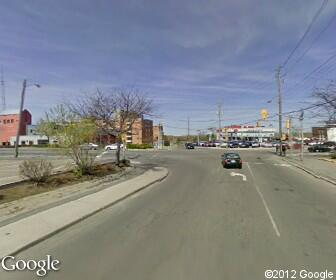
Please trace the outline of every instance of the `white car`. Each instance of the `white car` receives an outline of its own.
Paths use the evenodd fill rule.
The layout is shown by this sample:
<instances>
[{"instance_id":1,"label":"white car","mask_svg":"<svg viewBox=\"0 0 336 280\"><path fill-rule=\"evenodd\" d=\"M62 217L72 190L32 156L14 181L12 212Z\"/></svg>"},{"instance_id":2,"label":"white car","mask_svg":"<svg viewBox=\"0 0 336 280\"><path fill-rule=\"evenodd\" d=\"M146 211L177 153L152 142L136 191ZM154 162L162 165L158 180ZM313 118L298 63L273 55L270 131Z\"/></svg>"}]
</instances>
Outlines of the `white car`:
<instances>
[{"instance_id":1,"label":"white car","mask_svg":"<svg viewBox=\"0 0 336 280\"><path fill-rule=\"evenodd\" d=\"M251 145L252 148L256 148L260 147L260 143L258 142L252 142Z\"/></svg>"},{"instance_id":2,"label":"white car","mask_svg":"<svg viewBox=\"0 0 336 280\"><path fill-rule=\"evenodd\" d=\"M87 150L97 150L99 146L99 145L92 143L88 143L90 144L85 144L81 145L81 148Z\"/></svg>"},{"instance_id":3,"label":"white car","mask_svg":"<svg viewBox=\"0 0 336 280\"><path fill-rule=\"evenodd\" d=\"M93 143L89 143L88 146L90 149L95 150L100 146L98 145Z\"/></svg>"},{"instance_id":4,"label":"white car","mask_svg":"<svg viewBox=\"0 0 336 280\"><path fill-rule=\"evenodd\" d=\"M261 147L270 148L274 147L273 146L272 143L268 142L262 142L261 145Z\"/></svg>"},{"instance_id":5,"label":"white car","mask_svg":"<svg viewBox=\"0 0 336 280\"><path fill-rule=\"evenodd\" d=\"M118 147L116 143L114 144L112 144L105 146L105 150L107 151L112 150L117 150ZM120 147L122 150L124 147L124 146L121 142Z\"/></svg>"},{"instance_id":6,"label":"white car","mask_svg":"<svg viewBox=\"0 0 336 280\"><path fill-rule=\"evenodd\" d=\"M225 148L229 147L228 146L228 142L224 142L220 144L220 147Z\"/></svg>"}]
</instances>

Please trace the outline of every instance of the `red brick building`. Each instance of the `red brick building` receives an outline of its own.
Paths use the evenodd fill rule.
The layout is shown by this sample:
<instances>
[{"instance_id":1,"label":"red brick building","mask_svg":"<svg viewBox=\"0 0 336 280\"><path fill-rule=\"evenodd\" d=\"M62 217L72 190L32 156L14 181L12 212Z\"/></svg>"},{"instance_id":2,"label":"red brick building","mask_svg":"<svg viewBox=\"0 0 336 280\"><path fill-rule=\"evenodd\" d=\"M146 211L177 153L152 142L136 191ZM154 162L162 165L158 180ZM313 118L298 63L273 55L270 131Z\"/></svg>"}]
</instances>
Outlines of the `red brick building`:
<instances>
[{"instance_id":1,"label":"red brick building","mask_svg":"<svg viewBox=\"0 0 336 280\"><path fill-rule=\"evenodd\" d=\"M138 118L133 124L130 130L130 131L127 132L126 137L126 143L133 144L153 144L153 121L148 119L140 118Z\"/></svg>"},{"instance_id":2,"label":"red brick building","mask_svg":"<svg viewBox=\"0 0 336 280\"><path fill-rule=\"evenodd\" d=\"M0 113L0 145L10 145L10 137L16 136L19 124L19 110L8 110ZM26 135L26 131L27 125L31 125L32 121L32 116L28 110L24 110L22 113L22 123L20 129L20 135Z\"/></svg>"}]
</instances>

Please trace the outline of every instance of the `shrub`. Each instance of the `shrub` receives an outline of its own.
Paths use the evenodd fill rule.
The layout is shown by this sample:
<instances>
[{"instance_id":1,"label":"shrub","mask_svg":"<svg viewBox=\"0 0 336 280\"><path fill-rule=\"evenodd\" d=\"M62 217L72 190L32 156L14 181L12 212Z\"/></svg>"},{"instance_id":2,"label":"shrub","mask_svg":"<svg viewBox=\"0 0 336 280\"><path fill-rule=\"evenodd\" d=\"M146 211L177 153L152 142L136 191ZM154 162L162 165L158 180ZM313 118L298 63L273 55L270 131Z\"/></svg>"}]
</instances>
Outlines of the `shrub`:
<instances>
[{"instance_id":1,"label":"shrub","mask_svg":"<svg viewBox=\"0 0 336 280\"><path fill-rule=\"evenodd\" d=\"M331 159L336 159L336 153L332 153L330 156Z\"/></svg>"},{"instance_id":2,"label":"shrub","mask_svg":"<svg viewBox=\"0 0 336 280\"><path fill-rule=\"evenodd\" d=\"M151 144L127 144L127 148L130 149L144 149L153 148L153 145Z\"/></svg>"},{"instance_id":3,"label":"shrub","mask_svg":"<svg viewBox=\"0 0 336 280\"><path fill-rule=\"evenodd\" d=\"M95 154L91 154L87 149L84 149L79 146L74 146L68 151L70 156L71 156L75 163L76 167L74 170L75 175L79 177L83 176L84 175L91 175L93 174L93 170L95 158Z\"/></svg>"},{"instance_id":4,"label":"shrub","mask_svg":"<svg viewBox=\"0 0 336 280\"><path fill-rule=\"evenodd\" d=\"M19 174L25 177L38 184L41 183L45 182L51 174L52 172L53 166L50 162L43 159L33 159L29 160L26 160L22 162L19 166Z\"/></svg>"}]
</instances>

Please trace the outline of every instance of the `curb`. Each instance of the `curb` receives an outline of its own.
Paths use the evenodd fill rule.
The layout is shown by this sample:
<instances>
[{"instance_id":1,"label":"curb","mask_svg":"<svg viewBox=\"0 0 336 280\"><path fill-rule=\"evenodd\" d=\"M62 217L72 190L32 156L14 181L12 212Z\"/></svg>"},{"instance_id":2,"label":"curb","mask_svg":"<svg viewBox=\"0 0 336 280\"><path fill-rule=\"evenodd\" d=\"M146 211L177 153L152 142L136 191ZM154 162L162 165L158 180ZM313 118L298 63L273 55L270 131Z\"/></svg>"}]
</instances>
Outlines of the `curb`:
<instances>
[{"instance_id":1,"label":"curb","mask_svg":"<svg viewBox=\"0 0 336 280\"><path fill-rule=\"evenodd\" d=\"M330 179L317 174L314 172L304 167L299 164L293 162L293 161L286 159L283 158L282 160L287 162L298 168L315 177L315 178L323 180L330 183L334 185L336 185L336 181Z\"/></svg>"},{"instance_id":2,"label":"curb","mask_svg":"<svg viewBox=\"0 0 336 280\"><path fill-rule=\"evenodd\" d=\"M169 174L168 169L162 168L164 174L159 177L132 191L124 194L119 198L110 202L99 207L93 211L84 215L74 219L56 228L50 232L39 237L34 240L29 241L22 245L14 249L7 249L7 252L0 252L0 261L6 256L11 255L15 255L43 241L70 227L98 213L105 209L110 207L118 203L139 192L147 188L156 183L163 181ZM115 185L111 188L114 188L119 185ZM140 175L132 179L137 179ZM141 174L143 175L147 173ZM122 182L124 183L128 181ZM42 213L46 211L40 212ZM38 215L38 213L34 215ZM5 228L6 226L2 227ZM0 229L1 231L1 226Z\"/></svg>"},{"instance_id":3,"label":"curb","mask_svg":"<svg viewBox=\"0 0 336 280\"><path fill-rule=\"evenodd\" d=\"M323 158L318 158L318 160L326 161L331 163L336 164L336 161L331 159Z\"/></svg>"}]
</instances>

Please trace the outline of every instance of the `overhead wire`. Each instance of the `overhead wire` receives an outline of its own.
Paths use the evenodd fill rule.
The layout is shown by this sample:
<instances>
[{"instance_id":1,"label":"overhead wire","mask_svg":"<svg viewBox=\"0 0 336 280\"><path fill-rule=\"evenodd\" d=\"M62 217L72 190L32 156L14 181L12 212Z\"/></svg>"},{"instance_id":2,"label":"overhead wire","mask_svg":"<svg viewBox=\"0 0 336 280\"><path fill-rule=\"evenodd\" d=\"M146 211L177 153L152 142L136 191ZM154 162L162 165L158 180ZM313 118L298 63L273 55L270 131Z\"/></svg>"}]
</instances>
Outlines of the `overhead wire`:
<instances>
[{"instance_id":1,"label":"overhead wire","mask_svg":"<svg viewBox=\"0 0 336 280\"><path fill-rule=\"evenodd\" d=\"M283 68L287 65L289 61L292 57L296 51L300 46L308 34L314 24L319 16L326 6L329 0L324 0L320 7L315 14L312 19L304 33L301 37L298 42L288 56L282 65L282 69Z\"/></svg>"}]
</instances>

